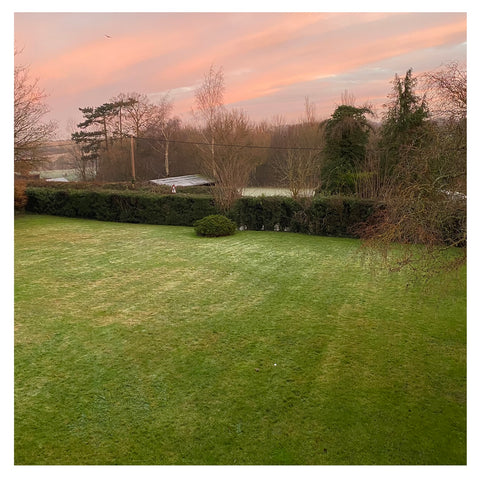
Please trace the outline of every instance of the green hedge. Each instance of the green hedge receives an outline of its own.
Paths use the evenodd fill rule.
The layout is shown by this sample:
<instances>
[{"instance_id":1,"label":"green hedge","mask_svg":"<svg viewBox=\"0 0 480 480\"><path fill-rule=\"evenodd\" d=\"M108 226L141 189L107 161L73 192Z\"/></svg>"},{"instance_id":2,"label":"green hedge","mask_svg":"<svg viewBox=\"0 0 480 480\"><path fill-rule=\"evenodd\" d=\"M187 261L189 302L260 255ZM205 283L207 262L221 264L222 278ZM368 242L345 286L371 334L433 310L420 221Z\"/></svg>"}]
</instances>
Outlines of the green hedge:
<instances>
[{"instance_id":1,"label":"green hedge","mask_svg":"<svg viewBox=\"0 0 480 480\"><path fill-rule=\"evenodd\" d=\"M73 217L89 218L106 221L171 225L193 226L196 221L206 216L220 213L212 197L201 195L188 195L184 194L168 195L151 192L128 190L124 191L86 190L52 187L31 187L27 188L28 203L25 210L36 213ZM334 197L316 198L303 201L297 201L287 197L245 197L238 200L227 215L240 229L288 231L327 236L356 237L355 230L356 225L367 220L375 208L375 202L366 200Z\"/></svg>"},{"instance_id":2,"label":"green hedge","mask_svg":"<svg viewBox=\"0 0 480 480\"><path fill-rule=\"evenodd\" d=\"M359 223L365 222L375 209L375 202L361 199L333 197L318 197L300 202L286 197L257 197L253 198L241 198L235 205L230 213L231 218L241 227L254 230L274 230L306 233L315 235L345 237L356 237L355 229Z\"/></svg>"},{"instance_id":3,"label":"green hedge","mask_svg":"<svg viewBox=\"0 0 480 480\"><path fill-rule=\"evenodd\" d=\"M207 215L219 213L212 198L203 196L162 195L146 192L124 191L88 191L84 190L32 187L28 187L27 191L28 201L26 208L29 212L63 216L89 218L106 221L191 226L198 220Z\"/></svg>"}]
</instances>

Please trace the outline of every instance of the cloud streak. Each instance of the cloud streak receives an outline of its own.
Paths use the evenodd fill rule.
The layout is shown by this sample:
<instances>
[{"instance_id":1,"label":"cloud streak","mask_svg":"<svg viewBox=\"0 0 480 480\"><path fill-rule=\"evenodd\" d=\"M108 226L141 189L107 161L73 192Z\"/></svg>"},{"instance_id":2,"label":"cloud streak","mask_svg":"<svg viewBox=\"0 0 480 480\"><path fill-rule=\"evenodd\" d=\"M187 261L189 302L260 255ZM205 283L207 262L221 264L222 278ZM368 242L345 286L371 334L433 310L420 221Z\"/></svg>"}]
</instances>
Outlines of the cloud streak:
<instances>
[{"instance_id":1,"label":"cloud streak","mask_svg":"<svg viewBox=\"0 0 480 480\"><path fill-rule=\"evenodd\" d=\"M256 119L268 118L281 112L287 118L295 118L301 112L306 94L320 105L319 112L325 116L339 98L339 93L347 88L360 100L367 95L381 103L389 89L388 81L397 73L401 74L411 67L416 71L429 70L451 60L466 61L466 15L455 13L316 13L182 13L116 14L100 13L43 14L25 13L15 15L15 37L17 46L24 48L21 61L30 65L32 73L50 95L51 116L63 122L78 115L78 107L103 103L119 93L135 91L150 94L169 91L177 113L187 117L193 103L194 89L201 83L204 74L212 63L223 66L227 87L226 102L243 107Z\"/></svg>"}]
</instances>

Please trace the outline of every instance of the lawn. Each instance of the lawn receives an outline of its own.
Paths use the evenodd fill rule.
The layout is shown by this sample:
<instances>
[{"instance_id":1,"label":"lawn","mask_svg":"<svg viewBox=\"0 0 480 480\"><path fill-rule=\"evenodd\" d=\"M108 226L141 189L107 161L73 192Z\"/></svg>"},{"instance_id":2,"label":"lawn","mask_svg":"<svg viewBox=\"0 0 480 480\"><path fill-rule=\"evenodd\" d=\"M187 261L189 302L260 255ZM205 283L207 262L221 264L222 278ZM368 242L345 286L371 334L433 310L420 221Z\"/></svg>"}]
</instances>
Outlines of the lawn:
<instances>
[{"instance_id":1,"label":"lawn","mask_svg":"<svg viewBox=\"0 0 480 480\"><path fill-rule=\"evenodd\" d=\"M15 219L15 464L24 464L420 464L466 464L466 270L436 278L426 287L401 274L371 269L362 262L358 240L318 237L298 234L248 231L217 239L196 237L192 228L112 223L55 217L27 215Z\"/></svg>"}]
</instances>

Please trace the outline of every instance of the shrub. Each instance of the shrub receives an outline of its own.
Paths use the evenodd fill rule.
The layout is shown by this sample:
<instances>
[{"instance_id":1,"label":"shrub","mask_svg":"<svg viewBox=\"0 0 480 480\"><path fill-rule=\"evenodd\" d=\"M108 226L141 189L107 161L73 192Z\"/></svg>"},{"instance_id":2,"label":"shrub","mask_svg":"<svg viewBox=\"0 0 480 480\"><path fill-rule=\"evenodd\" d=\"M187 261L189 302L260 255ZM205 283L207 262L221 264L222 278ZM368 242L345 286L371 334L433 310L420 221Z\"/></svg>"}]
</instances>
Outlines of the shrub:
<instances>
[{"instance_id":1,"label":"shrub","mask_svg":"<svg viewBox=\"0 0 480 480\"><path fill-rule=\"evenodd\" d=\"M200 236L212 237L216 237L232 235L236 232L236 225L233 221L226 217L218 214L213 214L215 215L210 215L202 219L195 222L194 227L196 234Z\"/></svg>"},{"instance_id":2,"label":"shrub","mask_svg":"<svg viewBox=\"0 0 480 480\"><path fill-rule=\"evenodd\" d=\"M44 187L27 187L28 201L26 210L35 213L73 217L90 218L105 221L152 224L193 226L195 221L207 215L218 213L212 197L203 196L167 195L162 195L151 192L123 191L64 189Z\"/></svg>"},{"instance_id":3,"label":"shrub","mask_svg":"<svg viewBox=\"0 0 480 480\"><path fill-rule=\"evenodd\" d=\"M355 231L356 225L367 220L376 208L376 203L369 200L339 197L316 197L311 201L296 200L286 197L257 197L255 198L242 198L237 201L229 214L238 224L253 230L276 230L327 236L350 237L358 236Z\"/></svg>"}]
</instances>

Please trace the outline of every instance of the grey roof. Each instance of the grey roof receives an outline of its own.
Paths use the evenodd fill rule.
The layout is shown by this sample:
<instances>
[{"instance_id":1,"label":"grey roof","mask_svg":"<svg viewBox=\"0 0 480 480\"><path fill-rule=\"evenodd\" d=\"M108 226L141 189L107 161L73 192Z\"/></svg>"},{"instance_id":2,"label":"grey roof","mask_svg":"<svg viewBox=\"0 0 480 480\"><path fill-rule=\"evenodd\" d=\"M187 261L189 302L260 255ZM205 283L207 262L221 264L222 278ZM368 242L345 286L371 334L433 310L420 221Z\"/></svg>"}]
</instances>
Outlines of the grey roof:
<instances>
[{"instance_id":1,"label":"grey roof","mask_svg":"<svg viewBox=\"0 0 480 480\"><path fill-rule=\"evenodd\" d=\"M214 181L200 175L184 175L186 176L171 177L159 179L150 180L151 182L160 185L193 186L210 185L214 184Z\"/></svg>"}]
</instances>

